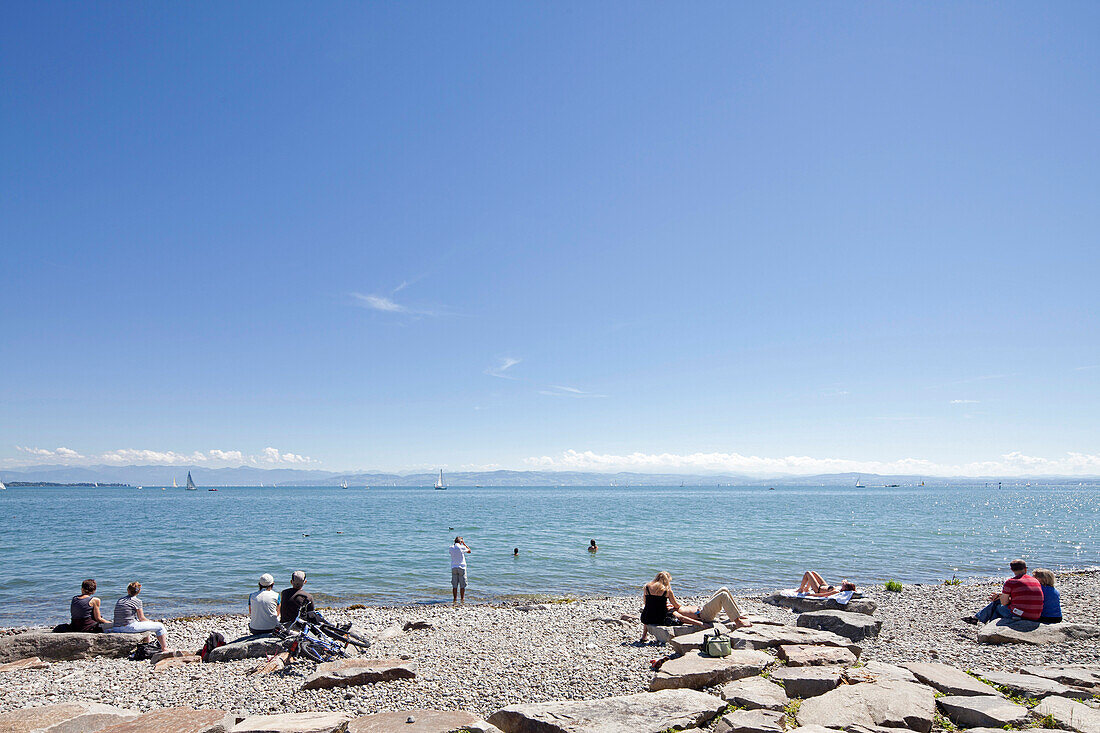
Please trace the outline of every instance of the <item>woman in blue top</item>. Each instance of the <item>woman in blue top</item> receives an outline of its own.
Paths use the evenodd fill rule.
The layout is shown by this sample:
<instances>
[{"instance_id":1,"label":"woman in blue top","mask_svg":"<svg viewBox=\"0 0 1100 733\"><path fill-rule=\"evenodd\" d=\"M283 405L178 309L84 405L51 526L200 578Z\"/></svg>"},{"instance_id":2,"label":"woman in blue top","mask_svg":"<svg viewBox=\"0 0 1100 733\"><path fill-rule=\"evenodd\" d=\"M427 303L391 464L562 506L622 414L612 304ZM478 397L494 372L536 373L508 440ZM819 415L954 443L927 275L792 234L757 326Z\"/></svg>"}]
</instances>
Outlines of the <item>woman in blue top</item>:
<instances>
[{"instance_id":1,"label":"woman in blue top","mask_svg":"<svg viewBox=\"0 0 1100 733\"><path fill-rule=\"evenodd\" d=\"M1051 570L1040 568L1033 571L1033 576L1039 581L1043 593L1044 603L1039 623L1058 623L1062 621L1062 612L1060 606L1060 593L1055 587L1055 577Z\"/></svg>"}]
</instances>

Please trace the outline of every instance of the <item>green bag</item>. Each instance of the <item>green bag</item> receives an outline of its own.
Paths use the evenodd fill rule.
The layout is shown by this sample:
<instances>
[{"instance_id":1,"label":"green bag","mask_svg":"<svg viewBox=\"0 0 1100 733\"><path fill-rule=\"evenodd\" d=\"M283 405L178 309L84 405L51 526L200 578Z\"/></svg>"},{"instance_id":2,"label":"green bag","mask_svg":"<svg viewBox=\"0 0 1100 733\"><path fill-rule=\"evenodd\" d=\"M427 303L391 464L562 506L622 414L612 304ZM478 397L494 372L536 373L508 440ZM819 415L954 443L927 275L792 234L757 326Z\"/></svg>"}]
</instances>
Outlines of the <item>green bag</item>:
<instances>
[{"instance_id":1,"label":"green bag","mask_svg":"<svg viewBox=\"0 0 1100 733\"><path fill-rule=\"evenodd\" d=\"M725 657L730 655L732 650L731 638L717 629L715 629L714 634L710 636L704 635L704 640L702 648L704 654L713 657Z\"/></svg>"}]
</instances>

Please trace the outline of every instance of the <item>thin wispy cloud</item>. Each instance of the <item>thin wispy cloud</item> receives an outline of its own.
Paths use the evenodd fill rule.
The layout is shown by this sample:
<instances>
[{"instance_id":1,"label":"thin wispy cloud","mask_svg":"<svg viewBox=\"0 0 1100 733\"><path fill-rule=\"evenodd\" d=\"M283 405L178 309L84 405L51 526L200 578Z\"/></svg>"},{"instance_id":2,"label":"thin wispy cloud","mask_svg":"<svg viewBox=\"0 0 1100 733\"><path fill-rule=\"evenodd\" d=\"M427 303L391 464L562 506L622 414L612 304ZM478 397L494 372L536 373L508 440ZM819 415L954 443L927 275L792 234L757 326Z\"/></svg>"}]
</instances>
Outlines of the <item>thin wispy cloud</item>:
<instances>
[{"instance_id":1,"label":"thin wispy cloud","mask_svg":"<svg viewBox=\"0 0 1100 733\"><path fill-rule=\"evenodd\" d=\"M1092 370L1100 368L1100 365L1088 365L1084 366L1079 366L1074 368L1074 371L1085 371Z\"/></svg>"},{"instance_id":2,"label":"thin wispy cloud","mask_svg":"<svg viewBox=\"0 0 1100 733\"><path fill-rule=\"evenodd\" d=\"M438 315L437 311L424 308L416 308L397 303L392 298L375 294L367 294L352 292L351 296L355 305L382 313L401 314L412 316L431 316Z\"/></svg>"},{"instance_id":3,"label":"thin wispy cloud","mask_svg":"<svg viewBox=\"0 0 1100 733\"><path fill-rule=\"evenodd\" d=\"M845 396L851 393L847 390L835 387L833 387L824 389L820 394L824 397L836 397Z\"/></svg>"},{"instance_id":4,"label":"thin wispy cloud","mask_svg":"<svg viewBox=\"0 0 1100 733\"><path fill-rule=\"evenodd\" d=\"M948 387L987 381L994 380L1005 379L1016 376L1016 374L1000 373L996 374L988 374L949 382L940 386Z\"/></svg>"},{"instance_id":5,"label":"thin wispy cloud","mask_svg":"<svg viewBox=\"0 0 1100 733\"><path fill-rule=\"evenodd\" d=\"M1056 458L1030 456L1017 451L1004 454L994 460L955 464L948 464L917 458L905 458L889 461L869 461L845 458L822 458L805 456L764 457L730 453L694 453L688 454L658 453L603 454L592 451L567 450L557 456L536 456L525 459L527 467L547 470L650 471L686 470L712 472L732 472L761 475L844 473L889 474L932 476L949 476L1088 475L1100 474L1100 455L1069 452Z\"/></svg>"},{"instance_id":6,"label":"thin wispy cloud","mask_svg":"<svg viewBox=\"0 0 1100 733\"><path fill-rule=\"evenodd\" d=\"M519 379L513 375L507 373L509 369L521 363L521 359L509 357L502 357L498 365L486 369L484 373L490 376L503 379L516 380Z\"/></svg>"},{"instance_id":7,"label":"thin wispy cloud","mask_svg":"<svg viewBox=\"0 0 1100 733\"><path fill-rule=\"evenodd\" d=\"M606 397L606 395L589 392L573 387L561 385L550 385L549 387L539 390L539 394L558 397L589 398L601 398Z\"/></svg>"},{"instance_id":8,"label":"thin wispy cloud","mask_svg":"<svg viewBox=\"0 0 1100 733\"><path fill-rule=\"evenodd\" d=\"M949 403L955 405L964 404L979 404L979 400L969 399L952 399Z\"/></svg>"}]
</instances>

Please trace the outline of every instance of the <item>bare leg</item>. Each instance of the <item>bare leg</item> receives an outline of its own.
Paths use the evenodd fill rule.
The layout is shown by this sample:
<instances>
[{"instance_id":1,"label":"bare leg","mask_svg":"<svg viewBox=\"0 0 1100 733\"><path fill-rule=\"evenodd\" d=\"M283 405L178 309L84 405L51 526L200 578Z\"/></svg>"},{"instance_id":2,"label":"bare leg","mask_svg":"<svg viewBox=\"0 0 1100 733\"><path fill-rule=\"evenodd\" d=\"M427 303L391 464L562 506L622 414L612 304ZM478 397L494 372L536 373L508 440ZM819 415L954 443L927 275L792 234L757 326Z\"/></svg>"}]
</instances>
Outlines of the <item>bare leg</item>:
<instances>
[{"instance_id":1,"label":"bare leg","mask_svg":"<svg viewBox=\"0 0 1100 733\"><path fill-rule=\"evenodd\" d=\"M813 571L807 571L804 575L798 590L801 593L811 592L815 593L818 592L827 585L820 575Z\"/></svg>"},{"instance_id":2,"label":"bare leg","mask_svg":"<svg viewBox=\"0 0 1100 733\"><path fill-rule=\"evenodd\" d=\"M457 586L452 588L453 594L453 605L457 604L458 598L458 590Z\"/></svg>"},{"instance_id":3,"label":"bare leg","mask_svg":"<svg viewBox=\"0 0 1100 733\"><path fill-rule=\"evenodd\" d=\"M689 625L700 627L707 625L701 621L694 612L688 611L687 613L677 610L672 612L674 617Z\"/></svg>"},{"instance_id":4,"label":"bare leg","mask_svg":"<svg viewBox=\"0 0 1100 733\"><path fill-rule=\"evenodd\" d=\"M460 603L464 604L465 586L462 586L460 590Z\"/></svg>"}]
</instances>

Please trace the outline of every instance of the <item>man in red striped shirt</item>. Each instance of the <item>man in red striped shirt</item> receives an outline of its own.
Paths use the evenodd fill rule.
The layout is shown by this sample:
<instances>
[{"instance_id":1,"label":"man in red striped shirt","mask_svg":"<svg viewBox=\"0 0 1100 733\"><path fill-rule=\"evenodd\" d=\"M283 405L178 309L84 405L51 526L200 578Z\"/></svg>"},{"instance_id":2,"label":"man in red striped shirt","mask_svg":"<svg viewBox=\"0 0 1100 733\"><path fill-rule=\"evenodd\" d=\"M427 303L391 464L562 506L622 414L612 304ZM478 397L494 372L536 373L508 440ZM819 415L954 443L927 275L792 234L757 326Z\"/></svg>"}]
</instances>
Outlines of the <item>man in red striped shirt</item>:
<instances>
[{"instance_id":1,"label":"man in red striped shirt","mask_svg":"<svg viewBox=\"0 0 1100 733\"><path fill-rule=\"evenodd\" d=\"M1009 565L1015 576L1005 581L1001 592L989 596L990 604L973 616L963 619L969 623L985 623L996 618L1019 619L1037 621L1042 614L1043 604L1043 595L1042 588L1038 580L1027 573L1026 563L1021 559L1015 559Z\"/></svg>"}]
</instances>

